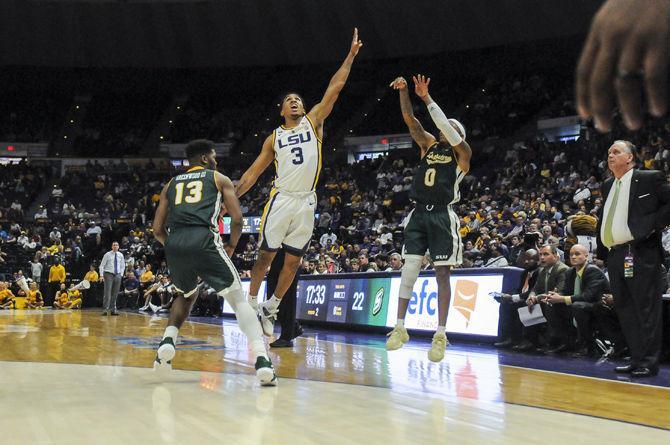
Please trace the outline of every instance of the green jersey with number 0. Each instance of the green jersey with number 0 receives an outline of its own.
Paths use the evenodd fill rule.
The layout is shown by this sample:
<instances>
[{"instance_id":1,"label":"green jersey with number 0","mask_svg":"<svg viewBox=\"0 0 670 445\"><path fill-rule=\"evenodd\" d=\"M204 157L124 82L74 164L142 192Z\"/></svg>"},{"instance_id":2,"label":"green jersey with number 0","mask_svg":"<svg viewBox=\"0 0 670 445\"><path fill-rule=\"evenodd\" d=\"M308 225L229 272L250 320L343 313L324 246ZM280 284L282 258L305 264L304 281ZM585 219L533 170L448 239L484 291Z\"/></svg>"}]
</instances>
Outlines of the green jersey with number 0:
<instances>
[{"instance_id":1,"label":"green jersey with number 0","mask_svg":"<svg viewBox=\"0 0 670 445\"><path fill-rule=\"evenodd\" d=\"M459 184L466 174L458 166L453 149L450 145L441 142L437 142L429 148L427 153L421 160L414 176L412 186L409 197L418 204L425 205L447 205L457 203L460 199Z\"/></svg>"}]
</instances>

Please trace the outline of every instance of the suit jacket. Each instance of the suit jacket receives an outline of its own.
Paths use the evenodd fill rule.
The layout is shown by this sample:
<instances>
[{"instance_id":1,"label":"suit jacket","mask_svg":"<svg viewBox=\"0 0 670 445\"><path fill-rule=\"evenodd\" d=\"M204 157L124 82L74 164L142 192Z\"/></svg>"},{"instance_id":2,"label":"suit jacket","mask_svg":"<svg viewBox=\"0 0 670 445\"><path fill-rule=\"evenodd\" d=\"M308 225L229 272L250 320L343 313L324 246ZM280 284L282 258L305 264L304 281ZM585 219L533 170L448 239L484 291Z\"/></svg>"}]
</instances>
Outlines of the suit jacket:
<instances>
[{"instance_id":1,"label":"suit jacket","mask_svg":"<svg viewBox=\"0 0 670 445\"><path fill-rule=\"evenodd\" d=\"M665 226L670 225L670 185L661 171L653 170L640 170L634 169L630 188L629 203L628 226L634 239L634 244L652 238L658 238L659 245L661 233ZM597 234L598 246L598 258L607 261L607 249L600 238L601 227L603 220L604 204L598 214ZM610 178L603 183L603 203L606 201L614 182L614 178Z\"/></svg>"},{"instance_id":2,"label":"suit jacket","mask_svg":"<svg viewBox=\"0 0 670 445\"><path fill-rule=\"evenodd\" d=\"M533 291L536 295L544 294L555 289L563 289L564 287L566 271L570 268L559 260L551 269L551 273L548 273L549 268L545 267L541 268L536 281ZM546 286L544 285L546 280Z\"/></svg>"},{"instance_id":3,"label":"suit jacket","mask_svg":"<svg viewBox=\"0 0 670 445\"><path fill-rule=\"evenodd\" d=\"M533 289L537 281L539 274L540 269L539 268L532 271L524 270L520 278L519 286L517 291L521 300L526 300L529 294ZM530 274L531 274L528 281L528 290L525 292L523 292L523 288L526 278Z\"/></svg>"},{"instance_id":4,"label":"suit jacket","mask_svg":"<svg viewBox=\"0 0 670 445\"><path fill-rule=\"evenodd\" d=\"M569 268L565 275L565 281L564 286L560 293L561 295L572 296L572 302L583 301L581 302L595 303L599 301L604 293L609 293L609 282L603 272L596 266L592 264L587 264L582 274L581 291L580 295L574 296L574 287L577 271L574 267Z\"/></svg>"}]
</instances>

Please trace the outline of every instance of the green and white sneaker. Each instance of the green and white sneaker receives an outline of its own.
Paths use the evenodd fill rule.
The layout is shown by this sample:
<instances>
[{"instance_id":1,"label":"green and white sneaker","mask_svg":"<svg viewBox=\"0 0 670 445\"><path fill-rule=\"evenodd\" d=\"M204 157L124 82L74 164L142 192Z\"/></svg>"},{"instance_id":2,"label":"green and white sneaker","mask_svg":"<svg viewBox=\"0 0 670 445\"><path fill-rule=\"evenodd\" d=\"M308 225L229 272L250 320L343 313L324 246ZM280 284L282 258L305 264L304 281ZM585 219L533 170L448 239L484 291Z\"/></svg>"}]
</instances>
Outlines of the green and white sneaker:
<instances>
[{"instance_id":1,"label":"green and white sneaker","mask_svg":"<svg viewBox=\"0 0 670 445\"><path fill-rule=\"evenodd\" d=\"M160 343L154 363L153 368L155 371L158 370L163 371L172 369L172 360L176 353L175 346L172 337L166 337Z\"/></svg>"},{"instance_id":2,"label":"green and white sneaker","mask_svg":"<svg viewBox=\"0 0 670 445\"><path fill-rule=\"evenodd\" d=\"M390 351L400 349L403 345L409 341L409 336L406 329L407 328L396 326L392 331L387 334L388 339L386 343L386 349Z\"/></svg>"},{"instance_id":3,"label":"green and white sneaker","mask_svg":"<svg viewBox=\"0 0 670 445\"><path fill-rule=\"evenodd\" d=\"M278 380L271 362L270 360L262 356L258 356L255 364L256 374L258 380L261 386L277 386Z\"/></svg>"},{"instance_id":4,"label":"green and white sneaker","mask_svg":"<svg viewBox=\"0 0 670 445\"><path fill-rule=\"evenodd\" d=\"M435 362L440 362L444 357L446 347L450 344L445 334L435 332L433 339L431 347L428 353L428 357L430 361Z\"/></svg>"}]
</instances>

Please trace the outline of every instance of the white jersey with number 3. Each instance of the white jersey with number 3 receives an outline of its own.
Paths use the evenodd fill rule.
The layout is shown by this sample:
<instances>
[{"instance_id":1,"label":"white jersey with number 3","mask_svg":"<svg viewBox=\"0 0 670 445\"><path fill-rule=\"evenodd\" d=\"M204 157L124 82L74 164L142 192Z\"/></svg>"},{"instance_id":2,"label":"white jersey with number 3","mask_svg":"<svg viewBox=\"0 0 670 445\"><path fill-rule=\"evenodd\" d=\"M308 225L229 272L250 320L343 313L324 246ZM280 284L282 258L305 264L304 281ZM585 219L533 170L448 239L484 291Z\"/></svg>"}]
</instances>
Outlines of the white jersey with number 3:
<instances>
[{"instance_id":1,"label":"white jersey with number 3","mask_svg":"<svg viewBox=\"0 0 670 445\"><path fill-rule=\"evenodd\" d=\"M322 164L321 141L317 135L316 129L309 117L304 116L296 127L290 129L280 126L273 133L273 146L275 158L276 177L273 185L278 191L293 192L308 192L315 191Z\"/></svg>"}]
</instances>

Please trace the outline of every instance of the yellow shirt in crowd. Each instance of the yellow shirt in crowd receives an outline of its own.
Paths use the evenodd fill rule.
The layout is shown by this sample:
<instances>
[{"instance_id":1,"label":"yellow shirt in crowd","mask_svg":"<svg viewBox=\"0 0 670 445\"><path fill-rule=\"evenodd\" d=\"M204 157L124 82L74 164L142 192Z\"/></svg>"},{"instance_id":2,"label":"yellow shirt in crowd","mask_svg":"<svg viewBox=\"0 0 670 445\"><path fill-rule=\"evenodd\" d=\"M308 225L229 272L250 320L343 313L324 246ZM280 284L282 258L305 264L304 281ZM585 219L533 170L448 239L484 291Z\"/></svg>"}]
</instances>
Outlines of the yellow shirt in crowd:
<instances>
[{"instance_id":1,"label":"yellow shirt in crowd","mask_svg":"<svg viewBox=\"0 0 670 445\"><path fill-rule=\"evenodd\" d=\"M38 302L43 300L41 292L39 290L35 291L29 290L28 294L26 298L26 303L29 303L34 304Z\"/></svg>"},{"instance_id":2,"label":"yellow shirt in crowd","mask_svg":"<svg viewBox=\"0 0 670 445\"><path fill-rule=\"evenodd\" d=\"M87 280L92 283L100 281L99 280L99 275L97 271L88 271L83 279Z\"/></svg>"},{"instance_id":3,"label":"yellow shirt in crowd","mask_svg":"<svg viewBox=\"0 0 670 445\"><path fill-rule=\"evenodd\" d=\"M5 289L1 291L0 292L0 301L4 301L8 299L12 299L16 297L14 296L13 292L9 289Z\"/></svg>"},{"instance_id":4,"label":"yellow shirt in crowd","mask_svg":"<svg viewBox=\"0 0 670 445\"><path fill-rule=\"evenodd\" d=\"M66 272L64 267L61 263L57 265L52 265L49 272L49 276L48 281L51 282L61 282L61 283L65 282L66 276Z\"/></svg>"},{"instance_id":5,"label":"yellow shirt in crowd","mask_svg":"<svg viewBox=\"0 0 670 445\"><path fill-rule=\"evenodd\" d=\"M141 283L145 283L150 281L154 279L154 275L152 271L146 270L140 277L140 281Z\"/></svg>"},{"instance_id":6,"label":"yellow shirt in crowd","mask_svg":"<svg viewBox=\"0 0 670 445\"><path fill-rule=\"evenodd\" d=\"M64 305L68 303L69 302L68 293L67 291L58 291L57 297L56 299L60 305Z\"/></svg>"}]
</instances>

